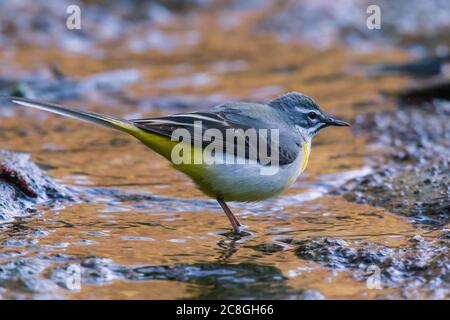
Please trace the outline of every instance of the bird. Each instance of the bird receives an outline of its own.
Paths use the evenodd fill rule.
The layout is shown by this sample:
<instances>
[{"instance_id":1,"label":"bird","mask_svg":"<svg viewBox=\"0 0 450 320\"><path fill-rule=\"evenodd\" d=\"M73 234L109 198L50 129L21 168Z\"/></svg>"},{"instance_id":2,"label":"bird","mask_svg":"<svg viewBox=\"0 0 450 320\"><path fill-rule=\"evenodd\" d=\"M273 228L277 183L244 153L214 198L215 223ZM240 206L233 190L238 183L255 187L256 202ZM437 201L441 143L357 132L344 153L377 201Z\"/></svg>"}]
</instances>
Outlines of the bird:
<instances>
[{"instance_id":1,"label":"bird","mask_svg":"<svg viewBox=\"0 0 450 320\"><path fill-rule=\"evenodd\" d=\"M231 101L220 104L207 111L188 112L159 117L126 120L116 117L70 108L55 104L19 97L7 97L9 101L15 104L82 120L124 132L136 138L146 146L170 161L173 167L187 175L205 195L216 200L228 218L235 234L241 234L243 226L230 209L227 202L252 202L259 201L279 195L293 184L305 169L310 155L312 138L323 128L331 126L351 126L346 122L335 118L323 112L313 99L300 92L289 92L265 103ZM262 170L269 165L258 152L253 158L250 151L255 150L255 144L246 137L240 141L215 138L219 144L233 147L213 153L212 157L222 157L231 155L230 159L245 158L246 162L233 161L224 163L204 160L187 162L174 161L173 152L180 141L173 139L173 135L181 130L190 133L198 129L204 134L211 128L217 133L226 134L230 129L241 133L245 130L255 130L259 133L268 131L277 133L266 136L266 140L258 140L256 148L264 146L277 157L274 171L270 174L262 174ZM201 153L208 148L208 141L198 141L195 135L190 141L183 141L183 146L192 146L192 150ZM237 146L242 146L246 153L236 154ZM271 137L277 136L277 143L271 144Z\"/></svg>"}]
</instances>

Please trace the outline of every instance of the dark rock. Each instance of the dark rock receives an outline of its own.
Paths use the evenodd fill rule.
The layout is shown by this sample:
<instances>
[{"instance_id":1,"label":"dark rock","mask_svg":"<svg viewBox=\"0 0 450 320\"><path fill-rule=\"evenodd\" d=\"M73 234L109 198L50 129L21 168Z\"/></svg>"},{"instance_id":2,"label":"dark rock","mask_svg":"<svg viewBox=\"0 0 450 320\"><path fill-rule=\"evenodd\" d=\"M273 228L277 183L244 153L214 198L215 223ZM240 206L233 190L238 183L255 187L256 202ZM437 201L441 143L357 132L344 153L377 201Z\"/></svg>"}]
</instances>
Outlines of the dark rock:
<instances>
[{"instance_id":1,"label":"dark rock","mask_svg":"<svg viewBox=\"0 0 450 320\"><path fill-rule=\"evenodd\" d=\"M448 298L450 294L450 260L448 240L425 241L421 236L415 236L411 238L409 246L397 248L374 243L367 243L349 242L339 239L320 237L308 240L296 241L296 255L302 259L314 261L334 269L346 269L355 270L354 277L361 279L367 278L367 272L375 266L380 272L382 286L401 288L403 297L410 298L414 297L437 298Z\"/></svg>"},{"instance_id":2,"label":"dark rock","mask_svg":"<svg viewBox=\"0 0 450 320\"><path fill-rule=\"evenodd\" d=\"M445 65L450 62L450 55L441 55L443 56L426 57L409 62L405 63L393 64L386 64L372 65L367 68L368 75L373 76L388 74L399 74L408 75L419 78L424 78L443 74L443 70Z\"/></svg>"},{"instance_id":3,"label":"dark rock","mask_svg":"<svg viewBox=\"0 0 450 320\"><path fill-rule=\"evenodd\" d=\"M160 4L165 6L171 10L178 12L182 11L181 12L195 8L208 6L213 1L207 0L158 0L154 2L156 2Z\"/></svg>"},{"instance_id":4,"label":"dark rock","mask_svg":"<svg viewBox=\"0 0 450 320\"><path fill-rule=\"evenodd\" d=\"M10 221L15 217L26 216L35 211L38 204L48 203L52 203L56 201L73 201L74 198L69 190L63 186L59 185L50 178L30 160L30 156L26 154L9 152L9 151L0 150L0 222Z\"/></svg>"},{"instance_id":5,"label":"dark rock","mask_svg":"<svg viewBox=\"0 0 450 320\"><path fill-rule=\"evenodd\" d=\"M81 3L74 3L68 0L61 0L57 2L38 1L29 6L15 1L0 3L0 19L2 23L0 38L0 46L8 49L19 43L79 53L84 53L92 55L101 54L104 49L102 45L127 38L136 33L136 29L140 28L144 30L155 29L158 24L167 24L175 13L184 14L193 8L204 7L210 4L210 0L182 0L132 1L85 1ZM69 31L64 20L70 15L66 15L66 9L72 5L78 5L81 10L82 28Z\"/></svg>"},{"instance_id":6,"label":"dark rock","mask_svg":"<svg viewBox=\"0 0 450 320\"><path fill-rule=\"evenodd\" d=\"M446 31L450 23L450 3L446 1L430 0L425 3L421 0L399 1L379 0L375 1L363 0L348 0L343 3L323 0L313 1L303 1L290 0L276 2L257 28L274 32L283 40L298 40L307 42L320 47L328 47L334 44L344 44L358 50L378 49L380 45L391 45L404 46L412 49L417 48L417 44L421 44L431 51L446 38ZM366 11L370 4L380 6L381 16L381 30L367 28L365 21L369 16ZM436 19L436 12L442 13L439 19Z\"/></svg>"},{"instance_id":7,"label":"dark rock","mask_svg":"<svg viewBox=\"0 0 450 320\"><path fill-rule=\"evenodd\" d=\"M163 279L211 285L212 284L219 284L225 282L240 283L262 281L278 281L286 279L279 270L271 266L258 265L249 263L231 264L209 263L204 264L180 265L171 266L141 267L133 269L131 273L126 275L128 279L142 280L155 279Z\"/></svg>"},{"instance_id":8,"label":"dark rock","mask_svg":"<svg viewBox=\"0 0 450 320\"><path fill-rule=\"evenodd\" d=\"M405 104L429 102L437 99L441 99L450 100L450 78L446 77L437 77L429 80L416 83L405 88L396 93L400 103Z\"/></svg>"},{"instance_id":9,"label":"dark rock","mask_svg":"<svg viewBox=\"0 0 450 320\"><path fill-rule=\"evenodd\" d=\"M450 130L448 130L448 117L450 113L450 103L446 101L435 101L430 104L422 104L418 106L402 106L398 110L382 112L358 118L355 125L357 131L365 134L371 140L388 150L383 156L390 166L380 168L370 175L352 180L339 190L347 200L384 207L393 212L417 218L431 218L433 223L441 224L449 221L450 201L449 179L450 139Z\"/></svg>"},{"instance_id":10,"label":"dark rock","mask_svg":"<svg viewBox=\"0 0 450 320\"><path fill-rule=\"evenodd\" d=\"M94 256L80 256L61 254L48 255L44 254L38 254L32 257L15 256L10 254L10 257L0 256L0 287L6 288L7 293L2 295L3 298L27 299L32 298L62 298L72 290L76 291L86 285L105 285L115 280L136 281L163 280L184 282L204 287L200 296L192 297L197 299L324 299L323 295L319 291L295 290L286 283L287 279L277 267L251 263L242 263L236 264L211 262L187 264L140 266L118 265L111 260Z\"/></svg>"},{"instance_id":11,"label":"dark rock","mask_svg":"<svg viewBox=\"0 0 450 320\"><path fill-rule=\"evenodd\" d=\"M284 249L284 247L280 245L272 243L265 243L261 244L253 246L248 246L246 247L251 248L257 251L268 254L276 252L283 251Z\"/></svg>"},{"instance_id":12,"label":"dark rock","mask_svg":"<svg viewBox=\"0 0 450 320\"><path fill-rule=\"evenodd\" d=\"M52 70L54 79L37 76L30 76L19 81L7 79L0 80L0 95L23 97L50 101L73 100L78 100L83 96L89 96L89 92L99 92L118 93L119 89L129 85L137 81L140 76L138 71L133 69L124 69L120 70L112 70L96 74L80 79L76 79L64 76L60 74L55 74L56 70Z\"/></svg>"},{"instance_id":13,"label":"dark rock","mask_svg":"<svg viewBox=\"0 0 450 320\"><path fill-rule=\"evenodd\" d=\"M450 115L450 102L436 100L431 103L426 103L418 105L406 105L402 106L396 110L379 112L374 114L364 115L357 117L354 126L355 131L364 135L371 141L375 143L389 148L387 156L391 158L395 161L408 162L422 160L426 161L435 160L441 158L446 159L450 159L450 130L448 130L448 119Z\"/></svg>"},{"instance_id":14,"label":"dark rock","mask_svg":"<svg viewBox=\"0 0 450 320\"><path fill-rule=\"evenodd\" d=\"M321 293L319 291L313 290L306 290L301 293L302 294L290 296L289 298L292 300L325 300L325 296Z\"/></svg>"},{"instance_id":15,"label":"dark rock","mask_svg":"<svg viewBox=\"0 0 450 320\"><path fill-rule=\"evenodd\" d=\"M75 289L71 287L75 269L80 278L80 285L100 285L109 283L114 280L142 281L155 280L161 280L178 281L203 286L209 290L202 290L202 295L193 298L198 299L256 299L261 298L284 299L324 299L323 295L317 291L311 291L295 290L286 284L286 278L278 268L272 266L249 263L230 264L226 263L204 263L142 266L137 267L115 264L111 260L92 256L80 256L57 255L37 257L32 259L19 258L4 264L0 264L0 286L9 279L17 279L17 291L23 292L42 293L38 288L41 283L41 289L50 288L59 294ZM28 278L32 279L35 285L33 290L21 281L29 283ZM55 290L55 286L65 290L61 291ZM32 273L28 269L32 267Z\"/></svg>"},{"instance_id":16,"label":"dark rock","mask_svg":"<svg viewBox=\"0 0 450 320\"><path fill-rule=\"evenodd\" d=\"M447 161L443 161L438 163L441 164L428 167L422 167L418 169L394 174L392 169L381 169L369 175L354 179L339 189L338 193L343 193L345 199L353 202L370 204L374 206L383 207L392 212L406 216L413 217L416 222L435 225L444 225L450 221L450 168Z\"/></svg>"},{"instance_id":17,"label":"dark rock","mask_svg":"<svg viewBox=\"0 0 450 320\"><path fill-rule=\"evenodd\" d=\"M355 130L365 135L371 141L382 147L379 157L385 164L367 176L355 178L334 193L344 194L344 198L350 201L369 204L386 208L392 212L415 218L413 221L435 225L441 225L449 222L450 212L450 180L449 176L450 142L450 132L448 124L448 120L450 113L450 102L436 100L431 103L425 103L417 105L402 105L396 110L361 116L356 120Z\"/></svg>"},{"instance_id":18,"label":"dark rock","mask_svg":"<svg viewBox=\"0 0 450 320\"><path fill-rule=\"evenodd\" d=\"M37 298L41 297L45 299L54 298L58 290L58 286L53 282L43 277L42 275L47 265L41 260L37 258L20 258L10 260L0 265L0 286L4 286L6 283L8 288L13 288L14 292L12 296L7 296L7 298L12 298L16 299L21 298L28 298L33 295Z\"/></svg>"},{"instance_id":19,"label":"dark rock","mask_svg":"<svg viewBox=\"0 0 450 320\"><path fill-rule=\"evenodd\" d=\"M81 269L81 284L101 284L108 283L114 279L137 281L152 280L170 280L190 283L211 288L197 298L220 299L254 298L285 298L292 294L298 294L284 283L286 279L277 267L260 265L249 263L232 264L222 263L204 263L150 266L132 267L113 264L110 260L93 257L89 257L82 260L79 265ZM73 263L54 268L51 278L55 282L64 287L69 274L67 270Z\"/></svg>"},{"instance_id":20,"label":"dark rock","mask_svg":"<svg viewBox=\"0 0 450 320\"><path fill-rule=\"evenodd\" d=\"M297 256L303 259L316 261L322 263L328 267L336 269L353 268L357 267L364 268L374 263L384 265L392 252L387 248L366 248L358 250L350 246L347 242L343 240L323 237L319 237L312 240L303 240L296 244L297 247L295 252Z\"/></svg>"}]
</instances>

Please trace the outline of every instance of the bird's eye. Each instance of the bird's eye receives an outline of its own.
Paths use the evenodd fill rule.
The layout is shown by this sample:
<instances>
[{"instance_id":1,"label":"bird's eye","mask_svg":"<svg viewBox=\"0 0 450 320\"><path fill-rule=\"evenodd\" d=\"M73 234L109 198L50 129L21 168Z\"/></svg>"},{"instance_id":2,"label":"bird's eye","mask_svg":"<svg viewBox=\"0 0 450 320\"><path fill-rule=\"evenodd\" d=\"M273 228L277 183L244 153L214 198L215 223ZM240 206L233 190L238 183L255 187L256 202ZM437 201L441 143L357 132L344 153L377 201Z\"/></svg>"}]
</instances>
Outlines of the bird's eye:
<instances>
[{"instance_id":1,"label":"bird's eye","mask_svg":"<svg viewBox=\"0 0 450 320\"><path fill-rule=\"evenodd\" d=\"M309 112L308 114L308 118L312 120L315 120L317 118L317 114L314 112Z\"/></svg>"}]
</instances>

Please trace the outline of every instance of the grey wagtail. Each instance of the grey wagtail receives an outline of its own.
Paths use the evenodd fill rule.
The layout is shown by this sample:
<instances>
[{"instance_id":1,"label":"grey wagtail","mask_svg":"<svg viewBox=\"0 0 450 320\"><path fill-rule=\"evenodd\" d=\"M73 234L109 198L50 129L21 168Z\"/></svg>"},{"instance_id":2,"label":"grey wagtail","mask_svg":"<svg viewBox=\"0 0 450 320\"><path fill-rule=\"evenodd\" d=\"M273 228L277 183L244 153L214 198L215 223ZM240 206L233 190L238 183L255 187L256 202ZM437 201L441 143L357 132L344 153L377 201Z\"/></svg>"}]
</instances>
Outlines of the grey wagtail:
<instances>
[{"instance_id":1,"label":"grey wagtail","mask_svg":"<svg viewBox=\"0 0 450 320\"><path fill-rule=\"evenodd\" d=\"M235 232L239 234L241 225L227 205L226 201L252 202L265 199L279 194L293 184L306 167L311 149L311 139L320 130L328 126L350 126L347 122L335 119L325 114L312 99L300 93L292 92L281 96L266 104L239 102L230 102L216 106L209 112L197 112L177 114L163 117L131 120L126 120L104 115L67 108L59 105L40 102L22 98L8 97L9 101L24 106L52 112L57 114L90 122L125 132L135 137L148 147L169 160L176 169L188 175L203 193L217 200L227 216ZM171 152L178 143L171 138L175 130L183 128L191 132L199 122L203 130L213 128L223 132L228 129L256 129L278 129L278 170L274 174L262 175L260 170L263 165L259 159L250 163L218 164L202 162L197 164L187 163L174 163ZM202 150L206 148L205 143L194 145L191 140L191 145ZM245 157L249 156L247 151Z\"/></svg>"}]
</instances>

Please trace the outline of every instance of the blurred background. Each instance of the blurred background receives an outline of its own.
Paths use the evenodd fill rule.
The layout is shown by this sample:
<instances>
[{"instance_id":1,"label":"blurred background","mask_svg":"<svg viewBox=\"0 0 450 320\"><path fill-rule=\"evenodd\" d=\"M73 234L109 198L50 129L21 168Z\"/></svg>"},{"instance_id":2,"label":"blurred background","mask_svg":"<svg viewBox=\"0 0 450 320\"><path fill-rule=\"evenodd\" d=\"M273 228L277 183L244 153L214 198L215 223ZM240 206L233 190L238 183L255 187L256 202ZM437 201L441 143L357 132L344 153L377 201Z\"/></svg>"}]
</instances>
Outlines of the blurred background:
<instances>
[{"instance_id":1,"label":"blurred background","mask_svg":"<svg viewBox=\"0 0 450 320\"><path fill-rule=\"evenodd\" d=\"M101 299L250 298L297 299L450 298L449 224L450 200L449 164L450 152L450 2L445 0L419 1L350 0L326 1L255 0L55 1L0 1L0 95L33 98L127 118L135 118L206 109L228 100L269 101L288 91L299 91L315 99L322 109L354 124L351 130L325 130L316 137L308 168L292 188L278 198L252 204L231 204L247 228L247 237L231 236L226 218L215 202L204 197L185 176L172 170L164 160L123 134L1 102L0 107L0 150L0 164L0 297L7 299L49 298L66 299ZM370 29L367 25L369 4L380 7L380 29ZM80 8L80 29L68 29L74 13L69 6Z\"/></svg>"}]
</instances>

